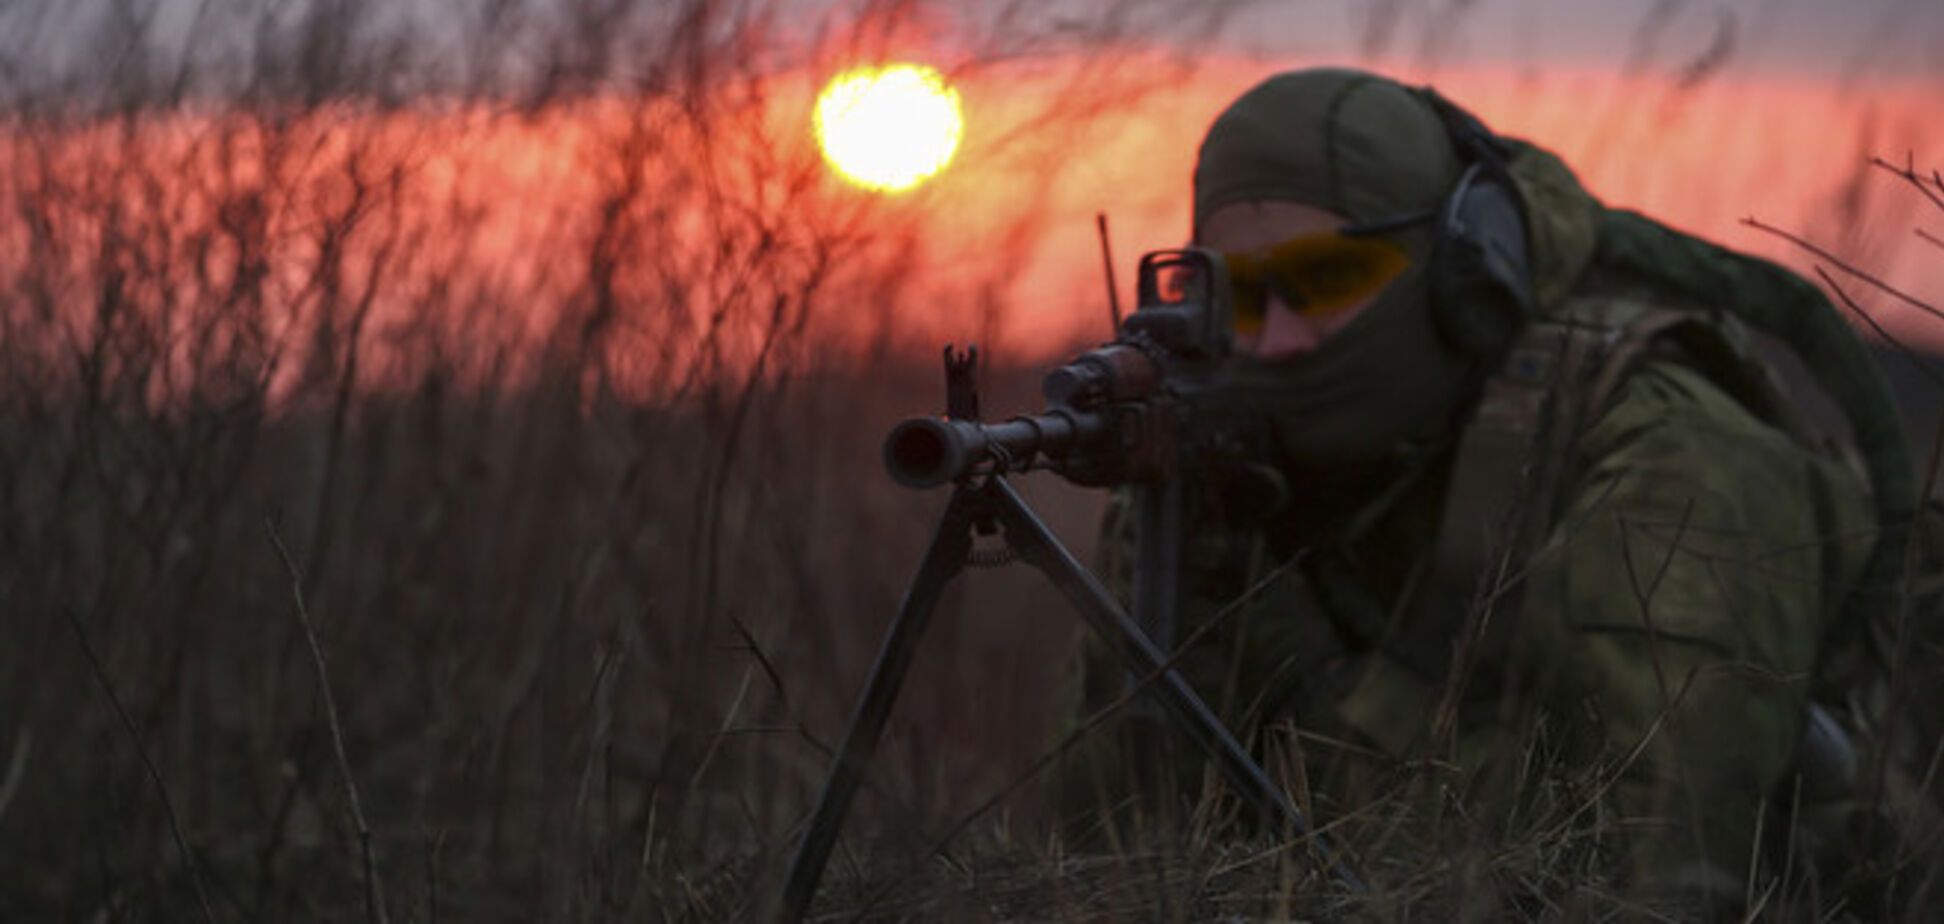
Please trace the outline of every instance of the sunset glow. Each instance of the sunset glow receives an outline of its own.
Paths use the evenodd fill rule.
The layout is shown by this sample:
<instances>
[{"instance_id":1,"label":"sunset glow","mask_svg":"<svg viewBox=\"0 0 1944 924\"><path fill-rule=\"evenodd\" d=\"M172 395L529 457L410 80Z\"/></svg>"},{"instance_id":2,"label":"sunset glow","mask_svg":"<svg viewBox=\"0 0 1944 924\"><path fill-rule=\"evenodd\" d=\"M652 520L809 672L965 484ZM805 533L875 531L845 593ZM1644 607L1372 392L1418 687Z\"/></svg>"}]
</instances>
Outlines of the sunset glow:
<instances>
[{"instance_id":1,"label":"sunset glow","mask_svg":"<svg viewBox=\"0 0 1944 924\"><path fill-rule=\"evenodd\" d=\"M433 363L456 381L528 380L568 342L603 358L613 391L650 397L751 367L766 350L788 348L830 363L869 353L926 358L943 342L975 342L1014 363L1051 362L1110 335L1095 215L1108 214L1124 294L1135 254L1185 242L1196 142L1216 113L1268 70L1261 61L1208 58L1186 74L1134 57L1118 68L994 68L963 71L953 112L950 170L933 170L920 195L858 195L855 183L890 189L894 176L859 166L836 178L830 145L850 130L815 135L804 124L831 102L827 69L782 75L763 99L707 98L706 123L672 103L618 95L560 101L531 112L483 103L382 109L337 103L271 122L242 109L73 122L0 124L0 202L39 208L35 220L0 222L0 270L22 321L3 339L17 355L60 357L102 317L101 304L126 307L116 323L168 324L185 369L209 351L206 334L239 317L238 349L260 349L278 384L298 381L308 349L344 343L308 335L324 320L359 335L361 388L412 382ZM1689 88L1669 80L1556 70L1535 84L1514 69L1448 68L1437 81L1495 128L1556 150L1599 198L1814 277L1814 257L1741 221L1750 216L1825 246L1921 300L1944 301L1938 249L1916 235L1941 233L1928 200L1868 159L1912 152L1920 170L1940 161L1928 84L1882 81L1867 92L1776 76ZM1924 348L1944 348L1944 322L1839 276L1883 328ZM890 118L894 139L861 149L896 148L918 118ZM766 339L782 316L790 339Z\"/></svg>"},{"instance_id":2,"label":"sunset glow","mask_svg":"<svg viewBox=\"0 0 1944 924\"><path fill-rule=\"evenodd\" d=\"M866 189L894 192L910 189L943 169L954 157L964 131L958 93L935 69L920 65L900 64L856 69L837 76L825 87L817 102L814 121L816 135L827 162L847 180Z\"/></svg>"}]
</instances>

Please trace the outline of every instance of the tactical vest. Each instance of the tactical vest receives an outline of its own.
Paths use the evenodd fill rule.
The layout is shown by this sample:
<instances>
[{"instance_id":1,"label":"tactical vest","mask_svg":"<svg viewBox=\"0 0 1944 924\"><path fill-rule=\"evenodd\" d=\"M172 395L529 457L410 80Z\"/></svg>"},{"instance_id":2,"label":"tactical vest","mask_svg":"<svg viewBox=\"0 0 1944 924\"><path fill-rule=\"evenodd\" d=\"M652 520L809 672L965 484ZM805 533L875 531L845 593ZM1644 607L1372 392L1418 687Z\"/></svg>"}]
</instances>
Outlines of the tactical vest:
<instances>
[{"instance_id":1,"label":"tactical vest","mask_svg":"<svg viewBox=\"0 0 1944 924\"><path fill-rule=\"evenodd\" d=\"M1867 484L1867 462L1852 443L1811 431L1772 365L1758 355L1749 329L1733 315L1653 293L1596 286L1591 294L1568 299L1553 316L1529 325L1481 393L1475 414L1459 439L1434 549L1418 594L1422 607L1446 600L1465 601L1462 621L1448 607L1442 612L1460 638L1475 637L1486 655L1501 647L1518 621L1521 585L1508 568L1531 560L1556 527L1571 500L1560 495L1578 476L1575 442L1612 402L1622 382L1650 358L1671 356L1699 370L1759 420L1789 435L1807 454L1836 455ZM1811 700L1802 743L1795 758L1804 804L1833 803L1852 797L1865 772L1854 734L1867 732L1888 749L1875 755L1891 764L1891 806L1873 805L1870 811L1934 822L1937 814L1909 773L1922 771L1944 724L1937 715L1895 715L1883 639L1870 634L1890 627L1889 614L1855 606L1842 615L1867 621L1854 636L1835 635L1832 644L1858 643L1845 655L1859 664L1838 672L1841 687L1826 701ZM1920 507L1913 525L1930 539L1898 549L1913 572L1896 592L1914 618L1914 634L1934 641L1944 633L1933 616L1943 610L1944 507L1931 500ZM1489 538L1462 526L1495 522ZM1497 625L1477 625L1472 619L1494 611ZM1929 682L1925 694L1936 698L1944 683Z\"/></svg>"},{"instance_id":2,"label":"tactical vest","mask_svg":"<svg viewBox=\"0 0 1944 924\"><path fill-rule=\"evenodd\" d=\"M1673 357L1698 369L1759 420L1792 436L1807 451L1818 451L1772 367L1757 355L1749 330L1734 316L1637 288L1596 284L1525 328L1494 375L1485 381L1472 417L1459 436L1437 536L1417 597L1461 602L1465 610L1517 611L1517 587L1508 570L1530 559L1563 512L1561 492L1577 476L1575 446L1580 435L1611 402L1623 381L1651 357Z\"/></svg>"},{"instance_id":3,"label":"tactical vest","mask_svg":"<svg viewBox=\"0 0 1944 924\"><path fill-rule=\"evenodd\" d=\"M1624 381L1650 359L1674 359L1697 369L1761 421L1794 437L1807 453L1823 451L1807 433L1779 378L1757 352L1749 329L1734 316L1639 285L1591 281L1523 331L1482 389L1450 455L1437 530L1394 610L1381 605L1367 588L1325 566L1309 571L1320 602L1340 624L1381 652L1338 706L1341 716L1394 754L1406 753L1437 706L1451 668L1500 661L1515 640L1522 594L1520 574L1563 515L1578 473L1577 441L1612 402ZM1494 675L1484 672L1474 693L1489 694Z\"/></svg>"}]
</instances>

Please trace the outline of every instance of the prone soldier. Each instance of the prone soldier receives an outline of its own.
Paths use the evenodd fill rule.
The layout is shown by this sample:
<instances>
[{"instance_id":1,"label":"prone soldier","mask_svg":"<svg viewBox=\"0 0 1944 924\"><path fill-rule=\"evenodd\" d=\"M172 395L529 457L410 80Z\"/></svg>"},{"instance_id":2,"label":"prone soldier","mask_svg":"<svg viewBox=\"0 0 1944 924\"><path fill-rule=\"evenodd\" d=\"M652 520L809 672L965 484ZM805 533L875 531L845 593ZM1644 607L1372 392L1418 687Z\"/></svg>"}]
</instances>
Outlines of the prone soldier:
<instances>
[{"instance_id":1,"label":"prone soldier","mask_svg":"<svg viewBox=\"0 0 1944 924\"><path fill-rule=\"evenodd\" d=\"M1819 292L1795 274L1598 203L1559 159L1536 145L1499 136L1437 93L1355 70L1317 69L1275 75L1236 99L1208 129L1194 174L1193 245L1221 254L1231 284L1235 350L1213 400L1246 414L1265 435L1260 458L1278 478L1225 478L1219 465L1189 486L1174 637L1200 640L1177 658L1182 674L1240 736L1261 746L1271 727L1295 728L1317 787L1341 811L1385 768L1429 758L1453 769L1472 800L1513 799L1529 747L1611 771L1598 795L1616 833L1615 875L1647 893L1718 914L1738 909L1766 813L1772 831L1825 807L1847 819L1859 779L1881 777L1852 736L1873 625L1890 605L1915 500L1905 439L1869 355ZM1153 785L1130 734L1078 754L1061 781L1063 808L1085 824L1110 824L1129 786ZM1850 453L1814 439L1753 343L1750 327L1792 347L1849 419ZM1133 509L1122 492L1103 524L1103 573L1125 598L1133 580ZM1089 715L1126 691L1126 669L1088 647L1073 715Z\"/></svg>"}]
</instances>

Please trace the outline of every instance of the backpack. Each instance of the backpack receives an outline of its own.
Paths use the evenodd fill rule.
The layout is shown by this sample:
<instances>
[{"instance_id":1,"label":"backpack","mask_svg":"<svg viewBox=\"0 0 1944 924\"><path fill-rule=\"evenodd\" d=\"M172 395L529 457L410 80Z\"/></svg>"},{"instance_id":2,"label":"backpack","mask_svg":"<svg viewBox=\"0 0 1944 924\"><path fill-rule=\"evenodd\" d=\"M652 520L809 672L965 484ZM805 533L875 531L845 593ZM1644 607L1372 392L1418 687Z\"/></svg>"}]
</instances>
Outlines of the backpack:
<instances>
[{"instance_id":1,"label":"backpack","mask_svg":"<svg viewBox=\"0 0 1944 924\"><path fill-rule=\"evenodd\" d=\"M1423 591L1509 612L1516 623L1518 584L1507 569L1530 558L1549 534L1575 474L1574 441L1612 401L1620 385L1648 359L1675 353L1763 422L1791 436L1808 453L1836 455L1869 481L1880 531L1876 548L1838 615L1814 688L1797 761L1803 855L1856 881L1890 880L1924 845L1912 837L1935 828L1944 791L1935 768L1944 752L1944 675L1918 667L1944 649L1944 503L1917 504L1908 443L1876 362L1816 288L1780 267L1682 235L1630 212L1608 212L1600 223L1598 248L1572 296L1555 299L1554 310L1528 324L1483 386L1473 415L1459 435L1442 523L1500 522L1499 542L1479 543L1476 532L1440 527ZM1813 433L1773 367L1758 353L1750 326L1766 331L1791 348L1848 419L1849 441Z\"/></svg>"}]
</instances>

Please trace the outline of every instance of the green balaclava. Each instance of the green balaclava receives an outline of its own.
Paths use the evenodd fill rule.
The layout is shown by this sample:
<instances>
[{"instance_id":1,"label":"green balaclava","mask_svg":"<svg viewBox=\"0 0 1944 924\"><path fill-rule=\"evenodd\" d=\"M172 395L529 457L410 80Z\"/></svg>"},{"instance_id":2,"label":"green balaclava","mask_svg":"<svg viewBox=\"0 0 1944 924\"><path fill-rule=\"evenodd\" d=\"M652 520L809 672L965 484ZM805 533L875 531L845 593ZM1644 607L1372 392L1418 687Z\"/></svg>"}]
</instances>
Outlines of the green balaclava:
<instances>
[{"instance_id":1,"label":"green balaclava","mask_svg":"<svg viewBox=\"0 0 1944 924\"><path fill-rule=\"evenodd\" d=\"M1241 96L1216 118L1201 147L1194 177L1196 232L1216 209L1232 203L1262 200L1289 201L1330 210L1356 223L1377 221L1437 206L1455 185L1462 167L1442 120L1419 94L1389 79L1351 69L1312 69L1274 75ZM1311 352L1274 361L1242 356L1233 360L1229 397L1264 416L1288 462L1304 470L1331 470L1396 460L1404 451L1429 444L1445 433L1466 393L1476 361L1443 342L1432 319L1428 271L1433 233L1429 222L1395 234L1413 262L1375 301Z\"/></svg>"}]
</instances>

